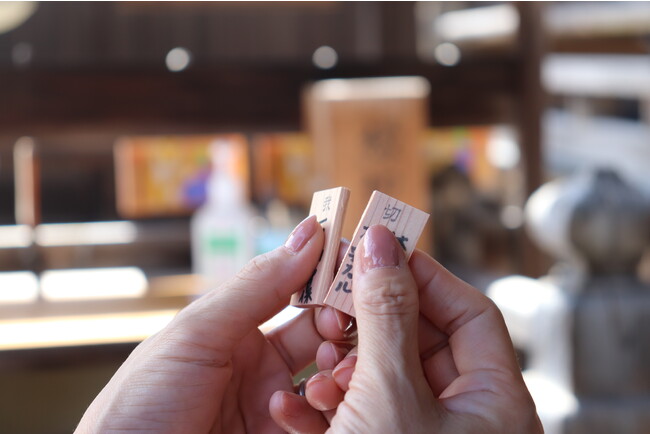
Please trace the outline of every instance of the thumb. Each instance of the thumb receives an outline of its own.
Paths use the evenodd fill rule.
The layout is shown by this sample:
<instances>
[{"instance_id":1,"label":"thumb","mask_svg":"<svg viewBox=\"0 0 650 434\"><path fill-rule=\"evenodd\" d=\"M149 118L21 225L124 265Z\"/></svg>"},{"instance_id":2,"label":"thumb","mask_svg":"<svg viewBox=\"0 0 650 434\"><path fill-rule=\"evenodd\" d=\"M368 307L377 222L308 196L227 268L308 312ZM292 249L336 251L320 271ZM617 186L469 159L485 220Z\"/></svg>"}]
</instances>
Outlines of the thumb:
<instances>
[{"instance_id":1,"label":"thumb","mask_svg":"<svg viewBox=\"0 0 650 434\"><path fill-rule=\"evenodd\" d=\"M288 304L289 297L303 286L308 279L317 263L323 244L323 232L315 217L311 216L299 224L283 246L251 260L234 278L200 298L178 314L170 328L174 330L175 341L179 340L191 343L194 347L213 350L215 359L229 358L233 348L253 329Z\"/></svg>"},{"instance_id":2,"label":"thumb","mask_svg":"<svg viewBox=\"0 0 650 434\"><path fill-rule=\"evenodd\" d=\"M375 372L387 370L386 375L393 375L400 373L407 375L423 375L420 363L417 336L419 312L419 299L417 287L412 276L403 251L392 232L384 226L378 225L368 228L355 254L353 281L353 297L356 314L359 340L358 359L358 367L365 366Z\"/></svg>"}]
</instances>

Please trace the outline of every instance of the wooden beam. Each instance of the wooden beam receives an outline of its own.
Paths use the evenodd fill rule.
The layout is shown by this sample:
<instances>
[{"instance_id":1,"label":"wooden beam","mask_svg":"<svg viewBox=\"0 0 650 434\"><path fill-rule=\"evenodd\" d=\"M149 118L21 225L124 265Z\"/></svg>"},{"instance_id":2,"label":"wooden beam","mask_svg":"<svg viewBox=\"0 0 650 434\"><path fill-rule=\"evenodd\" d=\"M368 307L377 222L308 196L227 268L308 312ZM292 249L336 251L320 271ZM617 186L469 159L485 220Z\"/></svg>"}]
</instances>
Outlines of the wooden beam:
<instances>
[{"instance_id":1,"label":"wooden beam","mask_svg":"<svg viewBox=\"0 0 650 434\"><path fill-rule=\"evenodd\" d=\"M319 79L407 75L420 75L428 79L432 87L430 110L432 125L486 123L511 120L514 111L509 101L514 90L516 63L511 57L493 60L468 61L454 68L418 63L390 63L375 65L351 65L326 71L303 67L205 67L174 73L161 69L144 69L126 68L107 70L90 69L56 70L0 71L0 92L3 96L0 106L0 130L6 135L33 135L70 132L78 134L83 132L132 134L136 133L300 130L302 126L300 114L300 94L305 84Z\"/></svg>"}]
</instances>

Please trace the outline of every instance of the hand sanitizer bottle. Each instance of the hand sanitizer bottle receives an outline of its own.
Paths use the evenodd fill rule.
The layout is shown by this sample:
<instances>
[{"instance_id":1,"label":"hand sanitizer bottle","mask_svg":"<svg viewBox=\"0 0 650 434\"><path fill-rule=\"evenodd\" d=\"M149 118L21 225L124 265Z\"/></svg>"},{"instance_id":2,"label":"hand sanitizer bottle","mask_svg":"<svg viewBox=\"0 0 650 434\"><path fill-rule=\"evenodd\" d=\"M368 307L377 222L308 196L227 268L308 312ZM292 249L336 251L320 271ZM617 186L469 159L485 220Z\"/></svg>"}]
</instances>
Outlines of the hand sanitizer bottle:
<instances>
[{"instance_id":1,"label":"hand sanitizer bottle","mask_svg":"<svg viewBox=\"0 0 650 434\"><path fill-rule=\"evenodd\" d=\"M196 211L191 222L192 255L193 271L203 279L204 289L211 289L235 275L253 256L254 242L252 231L252 221L255 213L247 198L246 189L246 171L243 167L245 160L240 153L243 149L238 148L239 144L224 140L217 140L211 144L212 171L207 184L207 196L205 204Z\"/></svg>"}]
</instances>

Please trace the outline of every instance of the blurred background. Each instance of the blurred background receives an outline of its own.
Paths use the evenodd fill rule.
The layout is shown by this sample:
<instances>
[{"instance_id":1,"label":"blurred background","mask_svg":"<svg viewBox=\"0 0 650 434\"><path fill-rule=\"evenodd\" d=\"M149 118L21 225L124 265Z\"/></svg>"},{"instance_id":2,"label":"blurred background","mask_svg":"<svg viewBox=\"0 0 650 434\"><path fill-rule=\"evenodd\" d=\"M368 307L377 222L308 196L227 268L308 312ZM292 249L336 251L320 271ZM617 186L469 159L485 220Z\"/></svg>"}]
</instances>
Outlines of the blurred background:
<instances>
[{"instance_id":1,"label":"blurred background","mask_svg":"<svg viewBox=\"0 0 650 434\"><path fill-rule=\"evenodd\" d=\"M256 255L280 245L296 223L307 215L313 191L341 185L353 190L343 235L349 239L372 190L378 189L432 214L419 245L457 274L491 296L502 309L548 433L650 433L650 235L650 2L286 2L145 2L0 2L0 433L70 433L87 406L138 342L164 326L178 310Z\"/></svg>"}]
</instances>

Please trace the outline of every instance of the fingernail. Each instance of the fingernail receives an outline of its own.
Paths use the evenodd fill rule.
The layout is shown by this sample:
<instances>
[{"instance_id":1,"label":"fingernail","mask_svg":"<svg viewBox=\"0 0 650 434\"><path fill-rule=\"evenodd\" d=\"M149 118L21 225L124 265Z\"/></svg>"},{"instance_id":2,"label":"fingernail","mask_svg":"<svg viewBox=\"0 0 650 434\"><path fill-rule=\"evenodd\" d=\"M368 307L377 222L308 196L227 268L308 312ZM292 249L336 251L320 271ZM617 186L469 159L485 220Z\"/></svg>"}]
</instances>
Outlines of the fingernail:
<instances>
[{"instance_id":1,"label":"fingernail","mask_svg":"<svg viewBox=\"0 0 650 434\"><path fill-rule=\"evenodd\" d=\"M332 375L338 385L346 385L350 382L356 363L357 356L352 355L347 357L332 371Z\"/></svg>"},{"instance_id":2,"label":"fingernail","mask_svg":"<svg viewBox=\"0 0 650 434\"><path fill-rule=\"evenodd\" d=\"M331 343L332 347L331 351L333 351L335 358L333 366L338 365L346 356L350 351L353 348L351 344L343 343L335 344Z\"/></svg>"},{"instance_id":3,"label":"fingernail","mask_svg":"<svg viewBox=\"0 0 650 434\"><path fill-rule=\"evenodd\" d=\"M335 367L343 360L353 347L352 343L342 342L325 342L319 346L316 356L317 367L320 372L328 369L332 369Z\"/></svg>"},{"instance_id":4,"label":"fingernail","mask_svg":"<svg viewBox=\"0 0 650 434\"><path fill-rule=\"evenodd\" d=\"M338 325L340 330L344 333L347 331L351 324L351 320L350 316L336 309L335 310L335 314Z\"/></svg>"},{"instance_id":5,"label":"fingernail","mask_svg":"<svg viewBox=\"0 0 650 434\"><path fill-rule=\"evenodd\" d=\"M289 236L285 244L285 246L290 253L295 255L301 251L301 250L313 236L319 226L316 220L316 216L312 215L303 220L292 232Z\"/></svg>"},{"instance_id":6,"label":"fingernail","mask_svg":"<svg viewBox=\"0 0 650 434\"><path fill-rule=\"evenodd\" d=\"M281 397L281 410L286 416L293 417L297 417L304 414L304 408L302 400L305 398L301 398L297 395L286 392L284 392Z\"/></svg>"},{"instance_id":7,"label":"fingernail","mask_svg":"<svg viewBox=\"0 0 650 434\"><path fill-rule=\"evenodd\" d=\"M333 362L335 362L330 366L335 366L342 361L347 353L346 349L342 348L337 345L333 343L329 343L329 345L330 351L334 358Z\"/></svg>"},{"instance_id":8,"label":"fingernail","mask_svg":"<svg viewBox=\"0 0 650 434\"><path fill-rule=\"evenodd\" d=\"M386 228L380 225L376 225L370 227L365 233L363 245L364 249L361 266L363 272L378 268L395 267L399 266L399 253L397 243L393 234Z\"/></svg>"},{"instance_id":9,"label":"fingernail","mask_svg":"<svg viewBox=\"0 0 650 434\"><path fill-rule=\"evenodd\" d=\"M312 376L307 382L307 383L312 384L312 385L320 382L327 381L328 379L327 375L324 374L319 372Z\"/></svg>"},{"instance_id":10,"label":"fingernail","mask_svg":"<svg viewBox=\"0 0 650 434\"><path fill-rule=\"evenodd\" d=\"M324 411L331 410L332 406L328 403L329 399L323 399L322 393L323 389L327 389L332 390L332 386L335 386L335 380L332 378L331 373L328 374L321 372L314 375L308 382L306 394L309 403L315 410ZM320 386L321 393L319 393L317 384L321 383L325 385Z\"/></svg>"},{"instance_id":11,"label":"fingernail","mask_svg":"<svg viewBox=\"0 0 650 434\"><path fill-rule=\"evenodd\" d=\"M354 367L356 364L357 357L356 353L354 353L350 352L335 368L333 371L333 374L340 370L352 367Z\"/></svg>"}]
</instances>

